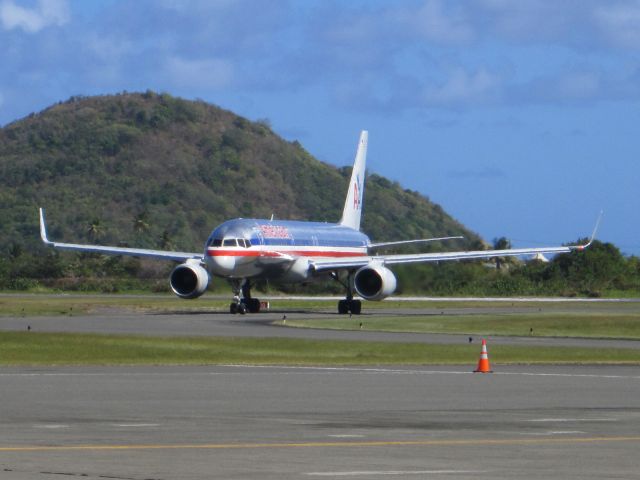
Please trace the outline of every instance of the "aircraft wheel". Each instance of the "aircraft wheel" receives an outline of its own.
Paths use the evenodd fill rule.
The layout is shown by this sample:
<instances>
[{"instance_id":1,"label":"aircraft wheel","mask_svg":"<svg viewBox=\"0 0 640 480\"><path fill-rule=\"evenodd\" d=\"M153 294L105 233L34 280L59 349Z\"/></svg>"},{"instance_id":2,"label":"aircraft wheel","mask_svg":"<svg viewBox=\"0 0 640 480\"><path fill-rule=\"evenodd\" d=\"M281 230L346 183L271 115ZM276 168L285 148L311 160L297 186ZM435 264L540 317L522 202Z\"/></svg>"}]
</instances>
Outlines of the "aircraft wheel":
<instances>
[{"instance_id":1,"label":"aircraft wheel","mask_svg":"<svg viewBox=\"0 0 640 480\"><path fill-rule=\"evenodd\" d=\"M243 315L247 313L247 308L245 304L241 303L237 306L237 312Z\"/></svg>"},{"instance_id":2,"label":"aircraft wheel","mask_svg":"<svg viewBox=\"0 0 640 480\"><path fill-rule=\"evenodd\" d=\"M362 304L360 300L352 300L350 303L350 309L351 313L355 315L359 315L361 312Z\"/></svg>"},{"instance_id":3,"label":"aircraft wheel","mask_svg":"<svg viewBox=\"0 0 640 480\"><path fill-rule=\"evenodd\" d=\"M259 313L260 311L260 303L259 299L253 298L252 298L248 300L247 305L248 311L251 313Z\"/></svg>"},{"instance_id":4,"label":"aircraft wheel","mask_svg":"<svg viewBox=\"0 0 640 480\"><path fill-rule=\"evenodd\" d=\"M233 314L237 314L238 312L238 304L236 303L231 303L230 306L230 313Z\"/></svg>"},{"instance_id":5,"label":"aircraft wheel","mask_svg":"<svg viewBox=\"0 0 640 480\"><path fill-rule=\"evenodd\" d=\"M341 314L347 314L349 311L349 302L346 300L340 300L338 303L338 313Z\"/></svg>"}]
</instances>

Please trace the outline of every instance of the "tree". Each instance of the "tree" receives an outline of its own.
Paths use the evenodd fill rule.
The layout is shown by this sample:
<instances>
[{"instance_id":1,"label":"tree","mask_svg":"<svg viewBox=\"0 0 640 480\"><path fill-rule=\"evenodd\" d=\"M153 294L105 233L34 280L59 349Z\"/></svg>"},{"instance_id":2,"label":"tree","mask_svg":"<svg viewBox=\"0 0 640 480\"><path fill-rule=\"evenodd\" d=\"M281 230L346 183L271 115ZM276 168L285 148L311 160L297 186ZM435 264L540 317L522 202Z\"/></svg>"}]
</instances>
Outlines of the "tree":
<instances>
[{"instance_id":1,"label":"tree","mask_svg":"<svg viewBox=\"0 0 640 480\"><path fill-rule=\"evenodd\" d=\"M511 243L505 236L498 238L494 238L493 243L493 250L504 250L511 249ZM497 270L501 269L502 264L506 262L506 259L503 257L496 257L495 260Z\"/></svg>"},{"instance_id":2,"label":"tree","mask_svg":"<svg viewBox=\"0 0 640 480\"><path fill-rule=\"evenodd\" d=\"M90 238L95 241L104 234L104 230L102 222L99 218L95 218L91 220L87 226L87 232Z\"/></svg>"},{"instance_id":3,"label":"tree","mask_svg":"<svg viewBox=\"0 0 640 480\"><path fill-rule=\"evenodd\" d=\"M169 231L165 229L162 234L160 241L160 247L164 250L171 250L175 247L171 239Z\"/></svg>"},{"instance_id":4,"label":"tree","mask_svg":"<svg viewBox=\"0 0 640 480\"><path fill-rule=\"evenodd\" d=\"M583 250L575 250L566 254L558 255L552 262L553 266L557 268L567 284L580 293L592 296L600 296L602 292L617 285L621 285L624 278L628 271L627 262L617 247L610 243L605 243L595 240L590 247Z\"/></svg>"},{"instance_id":5,"label":"tree","mask_svg":"<svg viewBox=\"0 0 640 480\"><path fill-rule=\"evenodd\" d=\"M148 212L149 211L145 210L136 216L134 220L133 227L134 231L139 234L146 233L149 229Z\"/></svg>"}]
</instances>

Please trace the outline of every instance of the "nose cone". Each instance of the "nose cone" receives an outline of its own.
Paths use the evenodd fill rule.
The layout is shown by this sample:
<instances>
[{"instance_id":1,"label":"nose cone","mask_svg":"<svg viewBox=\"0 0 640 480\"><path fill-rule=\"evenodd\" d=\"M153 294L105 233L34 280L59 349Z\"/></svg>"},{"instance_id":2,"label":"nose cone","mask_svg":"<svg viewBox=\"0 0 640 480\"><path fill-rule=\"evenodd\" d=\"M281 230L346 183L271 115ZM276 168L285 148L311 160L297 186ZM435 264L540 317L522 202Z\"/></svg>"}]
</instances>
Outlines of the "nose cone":
<instances>
[{"instance_id":1,"label":"nose cone","mask_svg":"<svg viewBox=\"0 0 640 480\"><path fill-rule=\"evenodd\" d=\"M223 276L230 275L234 271L236 264L236 256L226 255L224 251L209 251L209 255L206 260L212 273Z\"/></svg>"}]
</instances>

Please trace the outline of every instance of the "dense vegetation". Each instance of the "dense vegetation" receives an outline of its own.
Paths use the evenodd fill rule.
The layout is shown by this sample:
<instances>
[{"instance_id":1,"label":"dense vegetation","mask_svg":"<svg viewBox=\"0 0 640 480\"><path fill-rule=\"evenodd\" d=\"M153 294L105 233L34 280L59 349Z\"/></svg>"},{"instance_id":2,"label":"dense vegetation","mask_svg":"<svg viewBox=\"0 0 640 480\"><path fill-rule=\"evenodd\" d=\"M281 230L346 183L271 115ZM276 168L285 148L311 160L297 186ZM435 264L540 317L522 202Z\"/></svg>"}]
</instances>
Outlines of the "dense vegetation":
<instances>
[{"instance_id":1,"label":"dense vegetation","mask_svg":"<svg viewBox=\"0 0 640 480\"><path fill-rule=\"evenodd\" d=\"M199 252L211 228L226 219L237 217L268 217L274 214L277 218L334 221L340 217L351 167L335 168L313 158L297 141L287 142L273 134L267 121L253 122L201 101L186 101L166 94L146 93L83 98L77 96L0 129L0 289L23 289L43 285L56 288L111 291L135 288L166 289L166 276L172 265L138 260L54 252L43 247L39 239L37 207L46 206L51 238L61 241L90 242ZM638 290L638 260L625 258L611 245L595 245L588 253L556 258L551 264L511 265L498 271L475 263L399 268L398 273L403 291L442 294L473 293L594 295L615 290ZM481 248L481 239L447 215L440 206L377 175L368 176L362 229L378 241L462 234L466 240L447 244L451 248ZM607 270L603 272L596 254L606 259Z\"/></svg>"},{"instance_id":2,"label":"dense vegetation","mask_svg":"<svg viewBox=\"0 0 640 480\"><path fill-rule=\"evenodd\" d=\"M633 257L627 258L622 255L617 247L609 243L603 243L596 240L587 250L558 255L547 263L535 260L528 262L511 261L500 269L487 267L494 265L477 262L465 262L436 265L427 265L415 270L408 267L397 268L398 275L402 280L402 292L409 293L428 292L435 295L533 296L537 295L548 296L591 297L608 296L637 296L640 292L640 259Z\"/></svg>"}]
</instances>

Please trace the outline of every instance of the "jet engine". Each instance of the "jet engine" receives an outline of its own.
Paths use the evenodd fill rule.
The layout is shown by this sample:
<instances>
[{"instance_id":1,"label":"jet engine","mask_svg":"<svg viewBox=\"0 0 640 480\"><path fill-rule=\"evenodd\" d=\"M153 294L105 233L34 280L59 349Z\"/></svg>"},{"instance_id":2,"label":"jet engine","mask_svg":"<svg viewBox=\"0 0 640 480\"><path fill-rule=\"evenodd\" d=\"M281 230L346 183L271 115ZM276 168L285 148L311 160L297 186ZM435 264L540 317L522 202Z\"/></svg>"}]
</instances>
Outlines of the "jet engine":
<instances>
[{"instance_id":1,"label":"jet engine","mask_svg":"<svg viewBox=\"0 0 640 480\"><path fill-rule=\"evenodd\" d=\"M392 271L382 265L374 265L376 264L363 267L358 270L353 277L354 287L359 296L367 300L381 300L392 294L396 288L396 278Z\"/></svg>"},{"instance_id":2,"label":"jet engine","mask_svg":"<svg viewBox=\"0 0 640 480\"><path fill-rule=\"evenodd\" d=\"M170 285L172 290L178 297L186 299L191 299L199 297L204 293L207 288L210 278L208 272L200 264L186 262L175 267L170 276Z\"/></svg>"}]
</instances>

